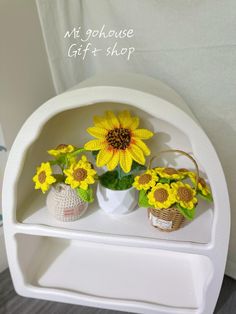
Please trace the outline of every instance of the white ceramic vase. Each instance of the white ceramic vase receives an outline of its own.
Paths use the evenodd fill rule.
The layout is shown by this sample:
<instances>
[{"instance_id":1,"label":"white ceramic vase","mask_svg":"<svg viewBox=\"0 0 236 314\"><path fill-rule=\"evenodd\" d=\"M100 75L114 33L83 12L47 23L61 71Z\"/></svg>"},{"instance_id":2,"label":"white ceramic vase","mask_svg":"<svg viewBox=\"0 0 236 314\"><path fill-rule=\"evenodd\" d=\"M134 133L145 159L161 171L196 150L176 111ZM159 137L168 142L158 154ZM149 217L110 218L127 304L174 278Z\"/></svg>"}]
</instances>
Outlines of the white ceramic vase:
<instances>
[{"instance_id":1,"label":"white ceramic vase","mask_svg":"<svg viewBox=\"0 0 236 314\"><path fill-rule=\"evenodd\" d=\"M137 204L137 192L132 186L130 189L124 190L112 190L107 188L103 186L99 183L97 189L97 195L98 203L101 209L103 209L107 214L121 215L129 213L134 210Z\"/></svg>"},{"instance_id":2,"label":"white ceramic vase","mask_svg":"<svg viewBox=\"0 0 236 314\"><path fill-rule=\"evenodd\" d=\"M59 183L54 187L52 187L47 196L46 203L48 209L51 214L58 220L66 222L74 221L80 218L84 213L88 207L88 203L83 201L77 194L76 191L69 186L63 183Z\"/></svg>"}]
</instances>

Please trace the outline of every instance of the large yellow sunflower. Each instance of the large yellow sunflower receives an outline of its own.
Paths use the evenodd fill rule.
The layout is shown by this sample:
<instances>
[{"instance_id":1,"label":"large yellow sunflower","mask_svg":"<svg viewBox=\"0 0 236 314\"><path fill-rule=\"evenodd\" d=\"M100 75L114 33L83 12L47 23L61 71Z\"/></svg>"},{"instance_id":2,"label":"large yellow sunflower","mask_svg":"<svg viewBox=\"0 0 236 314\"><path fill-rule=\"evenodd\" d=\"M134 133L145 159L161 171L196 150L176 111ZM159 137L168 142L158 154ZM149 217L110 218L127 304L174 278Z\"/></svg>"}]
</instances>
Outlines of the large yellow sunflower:
<instances>
[{"instance_id":1,"label":"large yellow sunflower","mask_svg":"<svg viewBox=\"0 0 236 314\"><path fill-rule=\"evenodd\" d=\"M194 208L197 203L197 198L195 197L196 193L196 192L189 184L185 184L182 182L174 182L176 183L172 183L171 186L174 192L175 197L177 202L183 207L190 210Z\"/></svg>"},{"instance_id":2,"label":"large yellow sunflower","mask_svg":"<svg viewBox=\"0 0 236 314\"><path fill-rule=\"evenodd\" d=\"M56 157L56 158L62 155L73 152L74 150L75 152L75 147L73 145L61 144L59 145L54 149L48 150L48 153L52 156Z\"/></svg>"},{"instance_id":3,"label":"large yellow sunflower","mask_svg":"<svg viewBox=\"0 0 236 314\"><path fill-rule=\"evenodd\" d=\"M113 170L119 164L124 172L127 173L131 170L133 160L140 164L145 165L145 156L150 155L150 151L146 144L142 141L152 137L153 133L146 129L138 129L139 123L139 117L132 117L127 110L122 112L117 116L111 111L107 111L104 117L94 116L94 126L87 129L88 133L97 139L92 140L85 144L85 150L99 151L96 161L97 167L107 166L108 170Z\"/></svg>"},{"instance_id":4,"label":"large yellow sunflower","mask_svg":"<svg viewBox=\"0 0 236 314\"><path fill-rule=\"evenodd\" d=\"M64 170L64 174L65 173L67 177L65 181L65 183L70 185L73 189L79 187L85 190L87 190L89 184L93 184L95 181L94 177L96 174L96 172L92 167L91 163L87 160L86 156L83 155L81 159L76 163L71 164L69 168L69 169Z\"/></svg>"},{"instance_id":5,"label":"large yellow sunflower","mask_svg":"<svg viewBox=\"0 0 236 314\"><path fill-rule=\"evenodd\" d=\"M33 178L34 183L35 181L35 189L41 189L44 194L48 189L49 189L50 185L57 181L56 180L52 175L52 170L49 162L48 162L40 164L40 167L37 167L36 175Z\"/></svg>"},{"instance_id":6,"label":"large yellow sunflower","mask_svg":"<svg viewBox=\"0 0 236 314\"><path fill-rule=\"evenodd\" d=\"M157 185L153 187L147 196L148 196L148 200L150 205L154 206L154 208L164 209L168 208L173 204L176 202L175 195L174 197L173 191L169 185L167 184L157 183Z\"/></svg>"},{"instance_id":7,"label":"large yellow sunflower","mask_svg":"<svg viewBox=\"0 0 236 314\"><path fill-rule=\"evenodd\" d=\"M147 170L147 171L139 176L136 176L134 181L133 186L138 190L147 190L152 187L155 186L158 181L158 177L154 170Z\"/></svg>"}]
</instances>

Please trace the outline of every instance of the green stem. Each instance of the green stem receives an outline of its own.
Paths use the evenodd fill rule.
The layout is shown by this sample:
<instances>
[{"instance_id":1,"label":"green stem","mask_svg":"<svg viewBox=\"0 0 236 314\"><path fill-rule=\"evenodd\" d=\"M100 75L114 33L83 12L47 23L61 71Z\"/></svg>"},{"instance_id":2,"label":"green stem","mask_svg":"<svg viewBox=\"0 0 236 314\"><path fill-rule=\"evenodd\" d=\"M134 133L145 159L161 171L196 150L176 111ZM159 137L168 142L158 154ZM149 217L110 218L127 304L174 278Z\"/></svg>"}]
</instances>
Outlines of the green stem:
<instances>
[{"instance_id":1,"label":"green stem","mask_svg":"<svg viewBox=\"0 0 236 314\"><path fill-rule=\"evenodd\" d=\"M120 180L122 176L121 173L121 168L118 164L117 168L118 174L118 179Z\"/></svg>"},{"instance_id":2,"label":"green stem","mask_svg":"<svg viewBox=\"0 0 236 314\"><path fill-rule=\"evenodd\" d=\"M86 149L84 148L79 148L73 152L69 154L67 154L71 157L77 156L78 154L84 151L86 151Z\"/></svg>"}]
</instances>

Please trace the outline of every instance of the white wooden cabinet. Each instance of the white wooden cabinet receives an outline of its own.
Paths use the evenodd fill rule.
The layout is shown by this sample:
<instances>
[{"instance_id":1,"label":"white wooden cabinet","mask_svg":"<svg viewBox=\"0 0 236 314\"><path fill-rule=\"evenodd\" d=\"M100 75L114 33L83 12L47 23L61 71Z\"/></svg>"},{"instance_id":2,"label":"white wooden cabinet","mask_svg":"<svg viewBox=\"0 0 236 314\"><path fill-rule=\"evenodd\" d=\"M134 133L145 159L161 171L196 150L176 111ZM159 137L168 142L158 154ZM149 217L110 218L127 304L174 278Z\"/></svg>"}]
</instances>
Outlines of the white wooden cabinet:
<instances>
[{"instance_id":1,"label":"white wooden cabinet","mask_svg":"<svg viewBox=\"0 0 236 314\"><path fill-rule=\"evenodd\" d=\"M218 157L211 143L183 100L171 89L159 81L138 75L118 74L97 76L54 98L45 103L28 118L18 135L10 153L4 177L3 198L4 225L8 259L11 273L16 291L24 296L77 304L114 309L137 313L201 313L208 314L212 313L218 297L223 277L228 247L230 223L230 212L228 194L224 176ZM45 197L33 188L32 177L35 171L35 167L47 158L46 151L60 143L70 143L80 146L90 138L85 129L92 124L92 115L101 114L108 109L116 111L124 108L141 117L142 126L152 129L156 134L150 142L153 154L165 148L178 148L194 154L202 172L207 175L214 196L214 205L199 204L196 219L176 232L166 233L153 228L149 223L145 209L139 208L127 215L118 217L106 215L95 202L80 220L68 223L56 221L48 212L45 206ZM175 166L193 166L182 156L167 156L160 162Z\"/></svg>"}]
</instances>

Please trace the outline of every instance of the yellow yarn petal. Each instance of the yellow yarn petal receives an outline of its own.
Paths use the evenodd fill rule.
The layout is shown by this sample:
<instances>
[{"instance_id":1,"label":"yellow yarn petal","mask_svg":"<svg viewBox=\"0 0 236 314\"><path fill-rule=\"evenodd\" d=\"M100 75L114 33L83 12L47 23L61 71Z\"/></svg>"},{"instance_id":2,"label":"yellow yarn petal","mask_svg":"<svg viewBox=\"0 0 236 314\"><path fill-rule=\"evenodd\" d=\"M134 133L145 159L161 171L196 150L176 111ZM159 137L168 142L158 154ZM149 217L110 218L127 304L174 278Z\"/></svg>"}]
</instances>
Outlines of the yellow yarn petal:
<instances>
[{"instance_id":1,"label":"yellow yarn petal","mask_svg":"<svg viewBox=\"0 0 236 314\"><path fill-rule=\"evenodd\" d=\"M51 176L47 178L47 182L48 184L52 184L52 183L56 182L56 179L52 176Z\"/></svg>"},{"instance_id":2,"label":"yellow yarn petal","mask_svg":"<svg viewBox=\"0 0 236 314\"><path fill-rule=\"evenodd\" d=\"M128 110L124 110L126 111L123 111L120 113L118 115L120 121L121 127L126 128L130 125L132 121L131 119L132 119L129 111Z\"/></svg>"},{"instance_id":3,"label":"yellow yarn petal","mask_svg":"<svg viewBox=\"0 0 236 314\"><path fill-rule=\"evenodd\" d=\"M130 112L126 110L125 110L118 115L120 122L121 127L125 128L129 128L130 130L134 130L138 127L139 123L139 118L137 117L131 117Z\"/></svg>"},{"instance_id":4,"label":"yellow yarn petal","mask_svg":"<svg viewBox=\"0 0 236 314\"><path fill-rule=\"evenodd\" d=\"M130 172L132 164L132 159L131 155L128 150L124 151L120 151L120 165L123 171L126 173Z\"/></svg>"},{"instance_id":5,"label":"yellow yarn petal","mask_svg":"<svg viewBox=\"0 0 236 314\"><path fill-rule=\"evenodd\" d=\"M138 129L137 128L139 125L139 118L137 117L133 117L131 122L129 126L127 127L132 130Z\"/></svg>"},{"instance_id":6,"label":"yellow yarn petal","mask_svg":"<svg viewBox=\"0 0 236 314\"><path fill-rule=\"evenodd\" d=\"M107 167L109 171L111 171L116 168L119 162L120 158L120 151L118 150L116 151L114 151L113 157L111 159L107 164Z\"/></svg>"},{"instance_id":7,"label":"yellow yarn petal","mask_svg":"<svg viewBox=\"0 0 236 314\"><path fill-rule=\"evenodd\" d=\"M105 128L106 130L110 130L111 128L111 126L110 126L105 118L97 116L94 116L93 121L94 119L94 124L96 127Z\"/></svg>"},{"instance_id":8,"label":"yellow yarn petal","mask_svg":"<svg viewBox=\"0 0 236 314\"><path fill-rule=\"evenodd\" d=\"M94 126L96 127L91 127L87 129L87 132L91 135L99 139L104 139L106 136L108 131L106 129L98 127Z\"/></svg>"},{"instance_id":9,"label":"yellow yarn petal","mask_svg":"<svg viewBox=\"0 0 236 314\"><path fill-rule=\"evenodd\" d=\"M137 130L133 130L132 132L135 138L136 137L137 137L141 139L148 139L152 137L154 135L153 132L150 131L146 129L135 129Z\"/></svg>"},{"instance_id":10,"label":"yellow yarn petal","mask_svg":"<svg viewBox=\"0 0 236 314\"><path fill-rule=\"evenodd\" d=\"M143 152L139 147L135 145L131 145L129 149L129 151L131 155L132 158L138 163L144 165L145 163L145 158Z\"/></svg>"},{"instance_id":11,"label":"yellow yarn petal","mask_svg":"<svg viewBox=\"0 0 236 314\"><path fill-rule=\"evenodd\" d=\"M85 183L91 184L95 183L95 181L93 177L87 177L85 181L87 182Z\"/></svg>"},{"instance_id":12,"label":"yellow yarn petal","mask_svg":"<svg viewBox=\"0 0 236 314\"><path fill-rule=\"evenodd\" d=\"M81 188L85 190L89 189L88 188L88 184L84 181L82 183L81 181L80 188Z\"/></svg>"},{"instance_id":13,"label":"yellow yarn petal","mask_svg":"<svg viewBox=\"0 0 236 314\"><path fill-rule=\"evenodd\" d=\"M150 150L147 146L141 139L135 138L134 137L135 145L136 145L143 151L144 155L149 156L150 154Z\"/></svg>"},{"instance_id":14,"label":"yellow yarn petal","mask_svg":"<svg viewBox=\"0 0 236 314\"><path fill-rule=\"evenodd\" d=\"M41 189L43 193L44 193L48 190L49 186L46 182L45 183L41 185Z\"/></svg>"},{"instance_id":15,"label":"yellow yarn petal","mask_svg":"<svg viewBox=\"0 0 236 314\"><path fill-rule=\"evenodd\" d=\"M96 163L98 167L101 167L108 164L108 163L111 159L113 155L113 150L105 149L101 149L98 154L97 156Z\"/></svg>"},{"instance_id":16,"label":"yellow yarn petal","mask_svg":"<svg viewBox=\"0 0 236 314\"><path fill-rule=\"evenodd\" d=\"M104 143L104 141L98 139L96 140L92 140L86 143L84 146L85 149L88 150L94 151L99 150L106 147L106 143Z\"/></svg>"},{"instance_id":17,"label":"yellow yarn petal","mask_svg":"<svg viewBox=\"0 0 236 314\"><path fill-rule=\"evenodd\" d=\"M84 155L82 155L81 158L81 160L83 163L88 161L86 156Z\"/></svg>"},{"instance_id":18,"label":"yellow yarn petal","mask_svg":"<svg viewBox=\"0 0 236 314\"><path fill-rule=\"evenodd\" d=\"M107 111L106 113L106 117L107 121L110 126L110 128L115 127L115 128L119 128L120 127L120 123L118 119L112 111Z\"/></svg>"}]
</instances>

